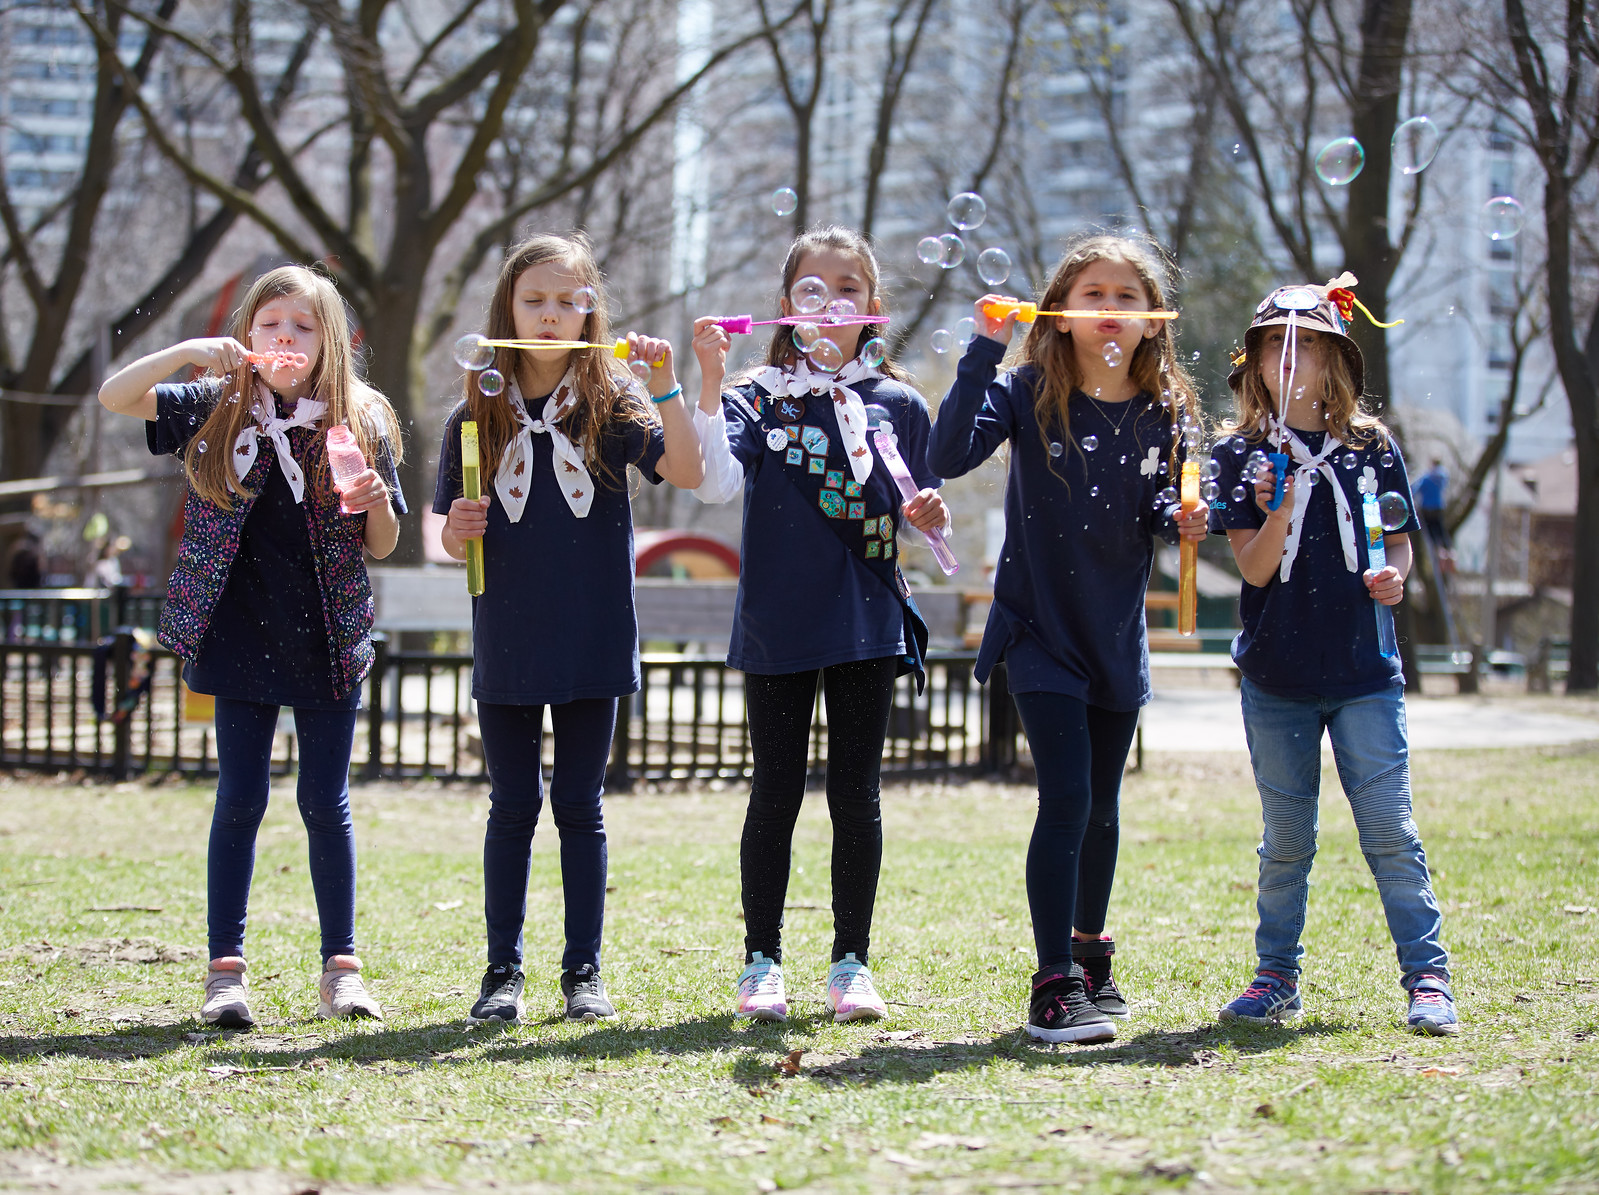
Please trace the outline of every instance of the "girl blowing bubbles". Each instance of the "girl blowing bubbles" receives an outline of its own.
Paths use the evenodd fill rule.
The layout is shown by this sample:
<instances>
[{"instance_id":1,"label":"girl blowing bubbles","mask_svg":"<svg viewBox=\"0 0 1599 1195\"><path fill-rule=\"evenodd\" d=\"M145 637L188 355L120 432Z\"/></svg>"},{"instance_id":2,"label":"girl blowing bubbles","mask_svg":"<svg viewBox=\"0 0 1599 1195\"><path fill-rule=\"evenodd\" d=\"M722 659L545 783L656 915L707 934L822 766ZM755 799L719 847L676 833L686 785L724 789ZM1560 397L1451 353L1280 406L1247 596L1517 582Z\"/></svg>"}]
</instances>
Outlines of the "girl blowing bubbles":
<instances>
[{"instance_id":1,"label":"girl blowing bubbles","mask_svg":"<svg viewBox=\"0 0 1599 1195\"><path fill-rule=\"evenodd\" d=\"M1016 370L995 373L1014 332L1015 313L992 319L983 309L1000 298L989 294L976 304L978 326L939 414L928 449L929 467L948 478L972 471L1006 441L1012 447L1005 500L1006 538L995 580L995 596L974 672L983 683L1002 658L1036 765L1040 803L1027 858L1027 888L1038 955L1028 1034L1050 1042L1107 1040L1116 1036L1111 1016L1128 1012L1111 974L1112 939L1102 936L1117 859L1119 786L1141 706L1150 699L1144 602L1156 538L1204 538L1206 507L1182 515L1165 489L1178 474L1180 418L1197 434L1192 384L1177 362L1168 323L1134 316L1040 317L1026 336ZM1094 236L1069 248L1038 306L1044 310L1147 311L1163 304L1160 270L1143 244L1122 237Z\"/></svg>"},{"instance_id":2,"label":"girl blowing bubbles","mask_svg":"<svg viewBox=\"0 0 1599 1195\"><path fill-rule=\"evenodd\" d=\"M478 374L468 374L466 398L448 417L433 509L447 516L441 539L451 557L465 559L467 540L482 538L486 589L474 602L474 690L492 792L483 856L489 965L470 1019L516 1021L524 1011L523 934L533 835L542 804L540 741L546 705L557 741L550 802L560 839L566 939L561 982L568 1017L591 1021L614 1014L599 974L607 862L601 795L619 699L640 686L632 525L625 469L634 464L647 480L693 488L704 476L698 441L676 384L669 343L629 334L634 361L650 362L648 393L606 349L496 349L494 366L508 381L502 393L483 394ZM512 250L501 269L487 316L490 339L606 342L610 334L598 266L582 237L536 236ZM473 502L463 497L459 429L466 418L478 424L482 470L494 494Z\"/></svg>"},{"instance_id":3,"label":"girl blowing bubbles","mask_svg":"<svg viewBox=\"0 0 1599 1195\"><path fill-rule=\"evenodd\" d=\"M722 502L744 492L742 564L728 664L743 671L754 775L740 853L747 964L736 989L736 1014L771 1022L787 1019L780 942L793 832L805 791L811 720L820 678L827 702L827 801L834 828L832 875L835 930L826 1004L837 1020L876 1019L887 1012L866 965L882 849L878 774L896 676L920 668L927 633L897 566L903 519L918 529L943 527L948 518L924 459L929 419L924 398L903 382L866 325L827 324L820 312L817 326L777 326L764 367L754 370L722 400L728 336L709 316L696 321L693 345L703 374L696 423L706 447L706 483L695 493L704 502ZM863 235L843 228L821 228L796 239L783 266L781 313L795 315L794 294L808 311L825 300L839 314L881 314L876 259ZM870 432L887 419L920 492L905 504L869 442Z\"/></svg>"},{"instance_id":4,"label":"girl blowing bubbles","mask_svg":"<svg viewBox=\"0 0 1599 1195\"><path fill-rule=\"evenodd\" d=\"M1359 511L1364 493L1409 492L1402 456L1381 421L1360 411L1364 362L1344 323L1355 304L1347 274L1327 287L1285 286L1263 300L1245 337L1245 356L1229 377L1239 413L1216 448L1221 492L1232 499L1213 506L1212 526L1226 533L1243 577L1240 601L1241 630L1234 643L1246 732L1264 818L1258 885L1257 975L1244 993L1220 1010L1219 1019L1267 1023L1295 1017L1303 1008L1298 988L1309 873L1315 853L1322 736L1327 733L1368 865L1377 883L1409 998L1408 1026L1434 1036L1458 1032L1439 912L1412 812L1400 659L1381 655L1371 599L1390 607L1400 602L1411 559L1409 533L1418 528L1413 514L1385 543L1388 566L1376 572L1362 567ZM1280 507L1270 510L1276 475L1261 449L1278 447L1292 458Z\"/></svg>"},{"instance_id":5,"label":"girl blowing bubbles","mask_svg":"<svg viewBox=\"0 0 1599 1195\"><path fill-rule=\"evenodd\" d=\"M150 451L182 455L188 486L183 537L160 623L160 641L185 659L184 680L193 691L215 695L219 780L208 855L209 968L202 1017L222 1027L250 1028L243 947L256 833L268 803L270 756L280 705L293 706L299 747L298 802L310 841L310 870L322 930L319 1016L382 1016L364 989L354 948L355 846L346 789L360 683L372 664L372 601L362 548L378 559L392 552L405 505L394 471L401 441L388 400L356 379L344 307L331 280L298 266L272 270L254 282L235 318L235 337L190 340L132 363L105 382L98 397L106 409L146 419ZM347 424L372 466L335 492L324 445L327 428ZM184 365L209 369L209 376L183 385L157 384ZM286 355L252 370L245 353Z\"/></svg>"}]
</instances>

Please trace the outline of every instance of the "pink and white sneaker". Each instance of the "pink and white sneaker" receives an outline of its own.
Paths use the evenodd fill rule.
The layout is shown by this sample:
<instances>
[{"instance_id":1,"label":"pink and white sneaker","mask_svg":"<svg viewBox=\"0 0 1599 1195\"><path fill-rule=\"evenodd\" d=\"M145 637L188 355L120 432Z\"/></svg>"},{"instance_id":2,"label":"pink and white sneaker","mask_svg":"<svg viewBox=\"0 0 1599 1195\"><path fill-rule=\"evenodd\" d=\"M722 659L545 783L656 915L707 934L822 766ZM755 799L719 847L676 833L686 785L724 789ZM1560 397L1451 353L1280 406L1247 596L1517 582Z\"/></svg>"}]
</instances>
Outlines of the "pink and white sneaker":
<instances>
[{"instance_id":1,"label":"pink and white sneaker","mask_svg":"<svg viewBox=\"0 0 1599 1195\"><path fill-rule=\"evenodd\" d=\"M888 1015L886 1004L875 988L869 969L857 960L853 953L847 953L844 958L832 964L829 972L826 1005L834 1014L835 1021L876 1020Z\"/></svg>"},{"instance_id":2,"label":"pink and white sneaker","mask_svg":"<svg viewBox=\"0 0 1599 1195\"><path fill-rule=\"evenodd\" d=\"M760 952L754 952L751 961L740 975L736 991L736 1016L773 1023L786 1021L788 1008L781 966L775 961L766 957Z\"/></svg>"}]
</instances>

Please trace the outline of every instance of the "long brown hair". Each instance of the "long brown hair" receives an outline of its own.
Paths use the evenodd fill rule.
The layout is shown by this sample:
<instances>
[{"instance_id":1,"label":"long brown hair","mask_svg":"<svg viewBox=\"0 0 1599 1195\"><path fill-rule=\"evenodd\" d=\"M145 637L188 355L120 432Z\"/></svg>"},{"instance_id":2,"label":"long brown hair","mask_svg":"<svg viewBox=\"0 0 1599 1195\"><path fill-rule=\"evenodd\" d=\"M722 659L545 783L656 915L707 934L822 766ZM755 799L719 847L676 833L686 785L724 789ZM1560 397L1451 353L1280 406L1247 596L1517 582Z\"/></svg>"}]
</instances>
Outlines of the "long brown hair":
<instances>
[{"instance_id":1,"label":"long brown hair","mask_svg":"<svg viewBox=\"0 0 1599 1195\"><path fill-rule=\"evenodd\" d=\"M599 451L607 427L614 419L649 424L652 410L639 397L635 379L607 348L572 349L571 368L576 385L576 405L565 421L569 437L581 447L590 473L611 482L618 479ZM513 295L516 282L527 269L556 262L594 294L594 309L586 315L579 339L606 346L612 338L603 278L588 239L581 232L564 236L551 234L534 235L512 249L502 265L487 314L487 336L491 339L515 339ZM470 418L478 423L482 467L485 477L495 476L501 455L516 435L519 425L512 413L508 389L492 397L483 394L477 383L480 374L468 371L463 385ZM496 347L492 366L508 379L515 378L520 349Z\"/></svg>"},{"instance_id":2,"label":"long brown hair","mask_svg":"<svg viewBox=\"0 0 1599 1195\"><path fill-rule=\"evenodd\" d=\"M1317 353L1323 367L1319 401L1325 414L1327 430L1341 441L1357 449L1375 441L1387 442L1390 434L1382 420L1362 409L1344 353L1338 350L1327 333L1322 333L1314 345L1301 342L1297 351ZM1252 352L1248 367L1239 380L1236 393L1236 417L1221 424L1222 434L1240 434L1250 442L1263 441L1269 433L1271 417L1277 409L1261 375L1260 354Z\"/></svg>"},{"instance_id":3,"label":"long brown hair","mask_svg":"<svg viewBox=\"0 0 1599 1195\"><path fill-rule=\"evenodd\" d=\"M306 396L328 403L322 426L348 425L370 463L380 440L387 440L392 461L398 465L403 452L399 423L386 397L357 378L348 318L335 284L329 278L303 266L289 265L270 270L256 279L233 315L233 337L248 346L251 328L259 308L278 298L307 299L321 334L321 349ZM220 400L184 449L184 470L189 483L201 498L226 510L232 510L234 494L254 498L237 473L231 449L238 435L253 419L255 371L247 367L223 378L224 388ZM319 437L301 464L307 477L318 487L330 486L325 444Z\"/></svg>"},{"instance_id":4,"label":"long brown hair","mask_svg":"<svg viewBox=\"0 0 1599 1195\"><path fill-rule=\"evenodd\" d=\"M809 230L794 240L784 261L779 298L787 297L797 277L802 259L809 253L831 250L856 258L869 292L860 314L887 314L887 309L880 290L880 270L875 253L867 237L859 231L841 226L831 225ZM792 326L775 324L766 355L766 365L787 369L803 355L794 343ZM908 373L886 357L877 368L886 376L908 382ZM877 335L877 325L864 325L857 343L855 357L869 339Z\"/></svg>"},{"instance_id":5,"label":"long brown hair","mask_svg":"<svg viewBox=\"0 0 1599 1195\"><path fill-rule=\"evenodd\" d=\"M1061 310L1072 285L1091 264L1104 261L1126 264L1135 271L1153 311L1164 308L1167 283L1175 283L1176 269L1157 244L1121 235L1088 234L1071 241L1038 303L1040 310ZM1034 365L1039 375L1034 394L1034 412L1046 448L1056 428L1062 440L1075 444L1070 431L1069 398L1083 382L1070 335L1059 331L1052 317L1039 317L1029 330L1018 353L1021 361ZM1172 478L1177 477L1177 430L1184 414L1201 419L1194 381L1177 360L1171 321L1161 320L1156 335L1141 339L1133 351L1128 377L1139 390L1156 398L1165 410L1172 431L1170 465Z\"/></svg>"}]
</instances>

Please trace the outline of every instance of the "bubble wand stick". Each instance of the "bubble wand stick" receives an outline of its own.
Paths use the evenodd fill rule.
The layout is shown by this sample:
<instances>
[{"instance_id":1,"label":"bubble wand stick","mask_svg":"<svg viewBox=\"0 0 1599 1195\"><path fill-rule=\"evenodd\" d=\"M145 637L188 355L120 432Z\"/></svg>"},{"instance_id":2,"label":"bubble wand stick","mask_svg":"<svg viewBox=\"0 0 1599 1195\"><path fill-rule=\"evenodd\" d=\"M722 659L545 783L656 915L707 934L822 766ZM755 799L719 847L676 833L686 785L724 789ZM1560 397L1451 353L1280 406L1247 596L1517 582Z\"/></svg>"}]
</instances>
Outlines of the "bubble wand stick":
<instances>
[{"instance_id":1,"label":"bubble wand stick","mask_svg":"<svg viewBox=\"0 0 1599 1195\"><path fill-rule=\"evenodd\" d=\"M886 315L829 315L824 312L810 315L796 315L756 321L751 315L713 317L712 322L730 334L750 334L754 327L770 325L789 325L812 324L822 327L842 327L887 323L890 317Z\"/></svg>"},{"instance_id":2,"label":"bubble wand stick","mask_svg":"<svg viewBox=\"0 0 1599 1195\"><path fill-rule=\"evenodd\" d=\"M873 436L879 454L897 485L904 500L908 502L916 496L918 492L915 482L889 434L879 428ZM959 569L957 560L942 537L929 530L923 530L923 534L929 547L943 572L948 576L954 575Z\"/></svg>"},{"instance_id":3,"label":"bubble wand stick","mask_svg":"<svg viewBox=\"0 0 1599 1195\"><path fill-rule=\"evenodd\" d=\"M1362 503L1364 524L1366 529L1369 567L1375 573L1387 568L1386 549L1384 534L1385 530L1378 499L1369 487L1364 493ZM1387 659L1398 653L1392 608L1373 598L1376 613L1379 653Z\"/></svg>"},{"instance_id":4,"label":"bubble wand stick","mask_svg":"<svg viewBox=\"0 0 1599 1195\"><path fill-rule=\"evenodd\" d=\"M1180 540L1180 554L1178 628L1180 636L1195 635L1197 622L1197 541L1182 536ZM1181 510L1186 513L1196 509L1200 499L1200 462L1190 459L1184 461L1181 468L1180 497Z\"/></svg>"},{"instance_id":5,"label":"bubble wand stick","mask_svg":"<svg viewBox=\"0 0 1599 1195\"><path fill-rule=\"evenodd\" d=\"M1001 319L1015 311L1017 322L1031 324L1040 316L1075 318L1099 318L1172 320L1178 318L1179 313L1171 310L1140 311L1116 309L1071 309L1055 311L1039 310L1035 303L1011 299L1003 299L983 305L984 314L994 319Z\"/></svg>"},{"instance_id":6,"label":"bubble wand stick","mask_svg":"<svg viewBox=\"0 0 1599 1195\"><path fill-rule=\"evenodd\" d=\"M475 421L467 420L461 424L461 453L463 488L463 496L473 502L482 498L478 428ZM467 588L470 595L479 596L485 592L484 560L482 538L466 539Z\"/></svg>"}]
</instances>

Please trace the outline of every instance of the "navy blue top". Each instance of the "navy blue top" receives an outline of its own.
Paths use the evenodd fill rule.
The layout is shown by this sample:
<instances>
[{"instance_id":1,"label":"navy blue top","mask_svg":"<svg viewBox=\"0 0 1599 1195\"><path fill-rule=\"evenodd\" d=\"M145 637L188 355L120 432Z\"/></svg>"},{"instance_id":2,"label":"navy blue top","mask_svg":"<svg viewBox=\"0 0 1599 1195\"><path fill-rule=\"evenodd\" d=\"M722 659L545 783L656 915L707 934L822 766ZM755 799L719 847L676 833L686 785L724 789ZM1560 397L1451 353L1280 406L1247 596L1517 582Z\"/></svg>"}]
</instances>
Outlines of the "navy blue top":
<instances>
[{"instance_id":1,"label":"navy blue top","mask_svg":"<svg viewBox=\"0 0 1599 1195\"><path fill-rule=\"evenodd\" d=\"M873 469L858 493L843 450L832 399L826 394L807 396L796 440L774 450L745 405L757 391L750 383L737 389L742 400L724 398L729 445L745 472L741 569L727 664L756 675L794 673L845 662L906 654L904 609L899 599L846 545L828 524L828 515L785 474L802 468L823 477L836 471L844 481L846 506L838 513L853 520L891 516L893 533L884 540L897 543L902 521L900 491L873 448ZM919 489L936 488L941 481L927 470L926 449L930 420L924 397L896 379L865 379L851 387L865 404L879 404L889 412L898 440L898 449Z\"/></svg>"},{"instance_id":2,"label":"navy blue top","mask_svg":"<svg viewBox=\"0 0 1599 1195\"><path fill-rule=\"evenodd\" d=\"M1011 692L1058 692L1104 709L1131 712L1149 701L1150 690L1144 599L1153 562L1155 537L1177 541L1172 505L1155 502L1160 491L1172 485L1169 460L1173 441L1171 415L1146 393L1123 403L1101 404L1078 391L1069 398L1070 441L1055 428L1042 438L1034 406L1036 371L1031 365L995 375L1006 347L990 337L974 336L960 362L954 384L939 411L929 447L929 466L949 478L975 469L1003 443L1011 443L1005 502L1006 532L994 584L994 597L974 672L985 683L995 663L1004 658ZM1059 456L1051 456L1050 444L1062 445Z\"/></svg>"},{"instance_id":3,"label":"navy blue top","mask_svg":"<svg viewBox=\"0 0 1599 1195\"><path fill-rule=\"evenodd\" d=\"M1429 469L1415 484L1414 492L1417 504L1423 512L1442 512L1445 507L1445 492L1448 478L1447 473L1441 466Z\"/></svg>"},{"instance_id":4,"label":"navy blue top","mask_svg":"<svg viewBox=\"0 0 1599 1195\"><path fill-rule=\"evenodd\" d=\"M1338 510L1323 474L1309 491L1299 547L1286 584L1276 571L1264 588L1242 582L1239 607L1242 629L1233 642L1232 655L1243 675L1266 692L1283 697L1351 698L1403 683L1401 660L1382 656L1378 650L1375 604L1363 580L1368 563L1359 483L1368 467L1373 470L1379 494L1392 490L1407 496L1409 488L1402 455L1393 443L1379 441L1353 452L1355 464L1345 468L1346 451L1339 451L1330 458L1338 484L1348 498L1356 545L1357 571L1346 569L1338 527ZM1249 453L1257 446L1236 435L1223 438L1215 446L1220 496L1211 503L1211 531L1258 530L1267 518L1254 501L1249 485L1242 503L1233 496ZM1321 452L1327 432L1296 432L1313 455ZM1413 510L1401 533L1419 529Z\"/></svg>"},{"instance_id":5,"label":"navy blue top","mask_svg":"<svg viewBox=\"0 0 1599 1195\"><path fill-rule=\"evenodd\" d=\"M579 519L567 504L554 472L552 442L547 434L532 435L532 484L521 519L513 524L493 491L493 477L485 470L482 492L491 496L484 545L485 594L473 599L474 656L472 696L478 701L516 705L559 704L582 698L616 698L640 688L638 633L634 601L635 543L625 467L635 464L649 483L660 482L654 468L665 449L661 426L613 419L600 442L600 456L614 476L609 482L591 465L595 491L587 517ZM433 511L443 515L463 492L460 459L460 426L468 414L464 400L449 415L441 448ZM548 395L527 402L531 411L541 411Z\"/></svg>"},{"instance_id":6,"label":"navy blue top","mask_svg":"<svg viewBox=\"0 0 1599 1195\"><path fill-rule=\"evenodd\" d=\"M281 468L274 464L241 529L238 551L196 659L185 663L184 680L193 691L224 698L308 709L356 709L359 704L359 686L341 700L334 697L330 650L305 511L296 501ZM157 418L146 425L147 443L153 455L179 454L213 410L223 388L219 379L204 379L192 383L156 386ZM393 507L402 515L407 509L389 448L381 441L373 464L389 488ZM308 461L300 461L308 486L314 484ZM269 440L261 441L260 452L275 452Z\"/></svg>"}]
</instances>

